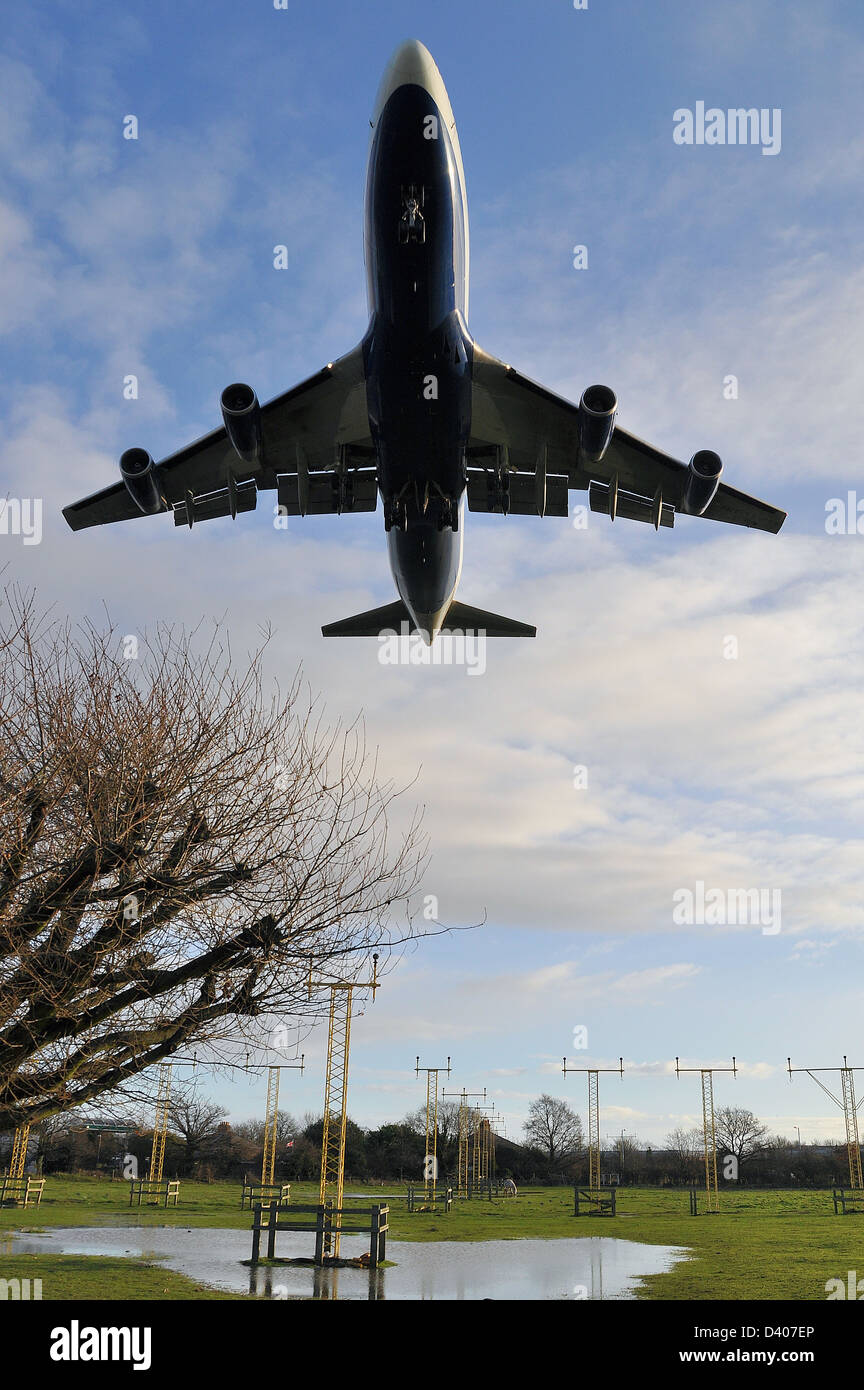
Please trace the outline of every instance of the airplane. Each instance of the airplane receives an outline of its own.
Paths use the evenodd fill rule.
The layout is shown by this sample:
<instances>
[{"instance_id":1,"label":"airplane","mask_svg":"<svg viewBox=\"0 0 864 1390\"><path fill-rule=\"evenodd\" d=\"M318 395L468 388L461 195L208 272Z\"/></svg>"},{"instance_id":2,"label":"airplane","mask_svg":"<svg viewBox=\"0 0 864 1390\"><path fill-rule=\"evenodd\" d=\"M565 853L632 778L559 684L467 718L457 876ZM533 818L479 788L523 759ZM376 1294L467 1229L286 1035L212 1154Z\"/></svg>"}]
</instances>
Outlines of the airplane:
<instances>
[{"instance_id":1,"label":"airplane","mask_svg":"<svg viewBox=\"0 0 864 1390\"><path fill-rule=\"evenodd\" d=\"M438 68L422 42L410 41L398 47L381 80L373 115L367 174L364 239L370 320L361 344L298 385L261 406L251 385L234 382L221 395L223 426L157 463L144 448L128 448L120 458L121 481L63 509L72 530L154 514L171 513L176 527L253 511L260 491L276 490L279 515L296 517L375 511L380 496L392 575L400 598L392 603L322 627L324 637L342 637L417 632L428 645L447 632L533 637L537 627L466 605L455 598L462 566L465 509L506 516L567 517L571 490L587 490L590 511L671 529L678 513L778 533L786 513L721 482L722 462L714 451L698 450L686 465L622 429L617 423L618 400L612 388L597 383L584 389L577 407L480 348L468 332L469 234L464 168L451 104Z\"/></svg>"}]
</instances>

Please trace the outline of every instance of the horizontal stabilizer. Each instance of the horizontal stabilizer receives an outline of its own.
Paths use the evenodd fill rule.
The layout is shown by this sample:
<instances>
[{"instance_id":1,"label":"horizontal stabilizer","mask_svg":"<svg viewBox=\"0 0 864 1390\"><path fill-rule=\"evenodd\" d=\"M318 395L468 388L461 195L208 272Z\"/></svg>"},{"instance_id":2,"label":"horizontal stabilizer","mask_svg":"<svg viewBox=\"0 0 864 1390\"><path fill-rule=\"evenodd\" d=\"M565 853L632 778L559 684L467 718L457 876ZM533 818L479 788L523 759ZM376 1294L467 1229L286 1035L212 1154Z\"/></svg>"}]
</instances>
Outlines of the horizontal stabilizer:
<instances>
[{"instance_id":1,"label":"horizontal stabilizer","mask_svg":"<svg viewBox=\"0 0 864 1390\"><path fill-rule=\"evenodd\" d=\"M324 637L377 637L383 631L400 632L402 622L407 623L413 629L414 625L407 608L401 600L321 627Z\"/></svg>"},{"instance_id":2,"label":"horizontal stabilizer","mask_svg":"<svg viewBox=\"0 0 864 1390\"><path fill-rule=\"evenodd\" d=\"M323 626L322 633L325 637L377 637L383 632L400 634L417 630L405 603L399 601ZM439 635L459 633L482 633L488 637L536 637L536 627L455 601L451 605Z\"/></svg>"},{"instance_id":3,"label":"horizontal stabilizer","mask_svg":"<svg viewBox=\"0 0 864 1390\"><path fill-rule=\"evenodd\" d=\"M522 622L476 608L455 600L451 605L444 623L440 630L442 634L454 632L482 632L488 637L536 637L536 627Z\"/></svg>"}]
</instances>

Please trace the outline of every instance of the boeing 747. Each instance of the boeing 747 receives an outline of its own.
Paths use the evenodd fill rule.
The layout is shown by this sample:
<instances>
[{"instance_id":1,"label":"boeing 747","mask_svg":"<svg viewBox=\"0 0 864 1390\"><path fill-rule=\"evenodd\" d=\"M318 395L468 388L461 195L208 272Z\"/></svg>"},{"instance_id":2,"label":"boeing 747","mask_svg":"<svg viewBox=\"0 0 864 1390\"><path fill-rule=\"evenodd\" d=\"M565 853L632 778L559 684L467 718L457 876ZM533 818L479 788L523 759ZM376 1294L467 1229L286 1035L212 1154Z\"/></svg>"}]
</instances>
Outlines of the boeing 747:
<instances>
[{"instance_id":1,"label":"boeing 747","mask_svg":"<svg viewBox=\"0 0 864 1390\"><path fill-rule=\"evenodd\" d=\"M72 530L166 512L178 527L255 510L260 491L275 491L281 515L300 517L376 510L380 498L397 602L324 626L324 636L371 636L386 631L418 631L430 644L439 633L475 631L491 636L535 636L535 627L458 602L465 511L566 518L571 490L586 490L591 511L669 528L680 513L777 533L786 513L721 482L722 462L714 451L700 450L685 464L628 433L617 424L618 398L606 385L589 385L576 405L522 375L475 343L468 330L469 238L465 177L453 112L438 68L424 45L414 40L399 47L383 75L373 116L365 206L365 250L370 320L361 344L305 381L261 406L252 387L236 382L221 393L223 426L157 463L140 447L120 456L121 481L63 509Z\"/></svg>"}]
</instances>

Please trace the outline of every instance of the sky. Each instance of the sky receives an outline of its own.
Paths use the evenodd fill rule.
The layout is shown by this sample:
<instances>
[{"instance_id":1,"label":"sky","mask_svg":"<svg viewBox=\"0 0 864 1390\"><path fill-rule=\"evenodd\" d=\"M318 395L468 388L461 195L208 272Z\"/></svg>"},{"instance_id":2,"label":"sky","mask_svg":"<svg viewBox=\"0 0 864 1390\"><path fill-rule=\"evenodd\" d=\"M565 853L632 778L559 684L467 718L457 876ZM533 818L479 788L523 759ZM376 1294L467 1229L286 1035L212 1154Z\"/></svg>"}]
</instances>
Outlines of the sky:
<instances>
[{"instance_id":1,"label":"sky","mask_svg":"<svg viewBox=\"0 0 864 1390\"><path fill-rule=\"evenodd\" d=\"M399 1118L426 1098L413 1065L453 1065L448 1088L486 1089L516 1139L532 1098L547 1089L585 1112L585 1079L560 1067L625 1067L601 1081L601 1129L653 1143L701 1118L698 1077L673 1067L739 1067L715 1080L717 1103L751 1107L773 1131L840 1138L843 1120L811 1079L784 1069L858 1064L864 988L864 735L862 731L864 543L856 526L864 407L864 270L859 252L864 164L864 18L853 0L658 4L500 0L298 5L44 3L6 15L0 62L0 474L6 495L42 502L41 540L0 533L0 564L58 612L112 618L129 634L159 622L225 619L238 650L270 621L269 674L287 681L299 666L334 718L362 713L382 766L423 804L433 852L422 888L441 923L466 929L421 941L404 954L353 1030L349 1111L364 1125ZM725 459L725 480L790 512L779 537L682 517L673 532L621 521L468 516L461 599L538 625L536 641L491 642L483 675L458 667L383 667L375 642L324 642L319 625L392 599L381 515L297 520L276 531L266 496L254 514L177 531L164 516L72 535L60 508L115 479L122 450L142 444L158 459L219 424L218 394L229 381L250 381L264 402L356 345L367 325L361 218L370 117L381 72L403 39L421 38L441 68L460 132L471 220L471 333L482 346L575 402L590 382L608 382L619 395L621 425L682 459L710 447ZM779 146L676 143L676 113L699 104L771 112ZM771 911L756 924L683 920L675 905L704 890L759 893ZM297 1114L322 1108L324 1038L320 1029L304 1040L307 1071L283 1075L282 1106ZM237 1119L263 1114L265 1082L207 1086ZM126 116L137 117L138 139L122 138ZM274 269L274 246L288 247L287 268Z\"/></svg>"}]
</instances>

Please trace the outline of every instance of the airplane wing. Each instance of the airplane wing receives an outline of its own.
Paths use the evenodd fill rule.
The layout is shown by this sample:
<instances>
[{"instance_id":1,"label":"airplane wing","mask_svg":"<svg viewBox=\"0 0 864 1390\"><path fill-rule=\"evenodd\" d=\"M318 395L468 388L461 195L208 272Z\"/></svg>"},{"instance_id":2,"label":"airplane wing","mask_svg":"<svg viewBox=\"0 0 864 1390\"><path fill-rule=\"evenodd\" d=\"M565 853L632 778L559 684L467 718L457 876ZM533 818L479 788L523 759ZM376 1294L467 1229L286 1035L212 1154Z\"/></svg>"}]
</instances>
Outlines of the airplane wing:
<instances>
[{"instance_id":1,"label":"airplane wing","mask_svg":"<svg viewBox=\"0 0 864 1390\"><path fill-rule=\"evenodd\" d=\"M590 463L580 458L579 407L531 380L474 345L472 432L468 453L469 507L475 510L502 510L501 505L488 505L496 497L494 475L502 460L510 474L506 490L515 503L506 509L530 514L567 515L566 490L587 488L593 510L608 511L609 486L616 476L619 489L617 514L670 526L680 508L689 466L616 426L601 463ZM702 515L709 519L778 533L787 513L721 482L715 496ZM545 494L545 510L535 504Z\"/></svg>"},{"instance_id":2,"label":"airplane wing","mask_svg":"<svg viewBox=\"0 0 864 1390\"><path fill-rule=\"evenodd\" d=\"M374 459L368 421L362 344L299 385L260 406L262 444L257 461L245 463L234 450L223 426L159 462L156 467L162 494L178 525L254 509L259 489L276 489L289 514L375 509L377 494L368 464ZM72 530L145 516L121 481L64 508L64 516Z\"/></svg>"}]
</instances>

